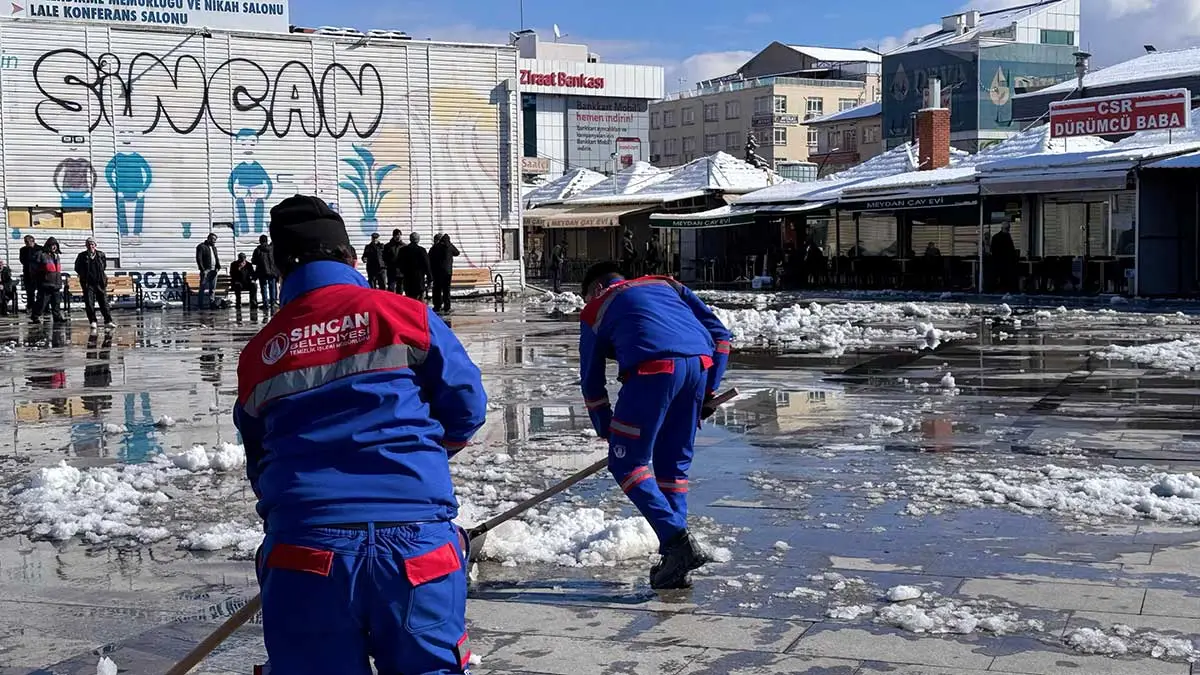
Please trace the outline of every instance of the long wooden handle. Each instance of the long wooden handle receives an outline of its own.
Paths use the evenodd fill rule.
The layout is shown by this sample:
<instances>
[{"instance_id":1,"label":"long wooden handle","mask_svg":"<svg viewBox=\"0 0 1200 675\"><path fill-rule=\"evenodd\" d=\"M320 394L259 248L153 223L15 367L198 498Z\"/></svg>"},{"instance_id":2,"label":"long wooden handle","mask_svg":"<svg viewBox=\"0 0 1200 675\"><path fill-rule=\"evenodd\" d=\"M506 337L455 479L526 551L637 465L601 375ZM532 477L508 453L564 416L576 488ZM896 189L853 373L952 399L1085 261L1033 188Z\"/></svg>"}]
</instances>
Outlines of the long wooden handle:
<instances>
[{"instance_id":1,"label":"long wooden handle","mask_svg":"<svg viewBox=\"0 0 1200 675\"><path fill-rule=\"evenodd\" d=\"M258 594L232 615L211 634L202 641L189 653L169 670L165 675L185 675L193 669L234 632L253 617L261 608L261 594Z\"/></svg>"}]
</instances>

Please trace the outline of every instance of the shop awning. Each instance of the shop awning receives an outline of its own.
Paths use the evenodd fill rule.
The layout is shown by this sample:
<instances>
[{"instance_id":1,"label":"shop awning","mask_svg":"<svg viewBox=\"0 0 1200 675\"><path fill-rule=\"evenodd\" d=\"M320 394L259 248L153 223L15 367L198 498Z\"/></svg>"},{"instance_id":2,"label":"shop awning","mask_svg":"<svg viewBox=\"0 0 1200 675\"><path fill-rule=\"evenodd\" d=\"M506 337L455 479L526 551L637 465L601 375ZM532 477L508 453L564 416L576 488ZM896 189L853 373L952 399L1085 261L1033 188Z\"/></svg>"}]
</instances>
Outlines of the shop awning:
<instances>
[{"instance_id":1,"label":"shop awning","mask_svg":"<svg viewBox=\"0 0 1200 675\"><path fill-rule=\"evenodd\" d=\"M702 229L726 227L754 224L757 208L750 206L742 207L727 205L711 210L697 213L683 214L651 214L651 226L655 228L690 229Z\"/></svg>"},{"instance_id":2,"label":"shop awning","mask_svg":"<svg viewBox=\"0 0 1200 675\"><path fill-rule=\"evenodd\" d=\"M881 211L883 212L976 205L979 197L979 187L973 183L952 184L870 195L846 195L839 202L839 206L847 211L856 212Z\"/></svg>"},{"instance_id":3,"label":"shop awning","mask_svg":"<svg viewBox=\"0 0 1200 675\"><path fill-rule=\"evenodd\" d=\"M1200 168L1200 152L1195 152L1163 160L1146 165L1145 168L1158 169L1196 169Z\"/></svg>"},{"instance_id":4,"label":"shop awning","mask_svg":"<svg viewBox=\"0 0 1200 675\"><path fill-rule=\"evenodd\" d=\"M1043 193L1093 191L1119 191L1129 188L1129 171L1132 167L1123 165L1106 169L1060 170L1049 173L1045 171L1030 171L1026 172L1008 171L982 175L979 182L982 195L1014 195L1030 193Z\"/></svg>"},{"instance_id":5,"label":"shop awning","mask_svg":"<svg viewBox=\"0 0 1200 675\"><path fill-rule=\"evenodd\" d=\"M574 207L569 207L561 205L555 206L546 206L530 209L523 212L523 225L529 227L545 227L550 218L572 211Z\"/></svg>"},{"instance_id":6,"label":"shop awning","mask_svg":"<svg viewBox=\"0 0 1200 675\"><path fill-rule=\"evenodd\" d=\"M577 207L561 213L548 217L542 226L548 229L583 229L616 227L620 224L619 219L624 216L637 213L649 212L658 205L627 205L596 205Z\"/></svg>"}]
</instances>

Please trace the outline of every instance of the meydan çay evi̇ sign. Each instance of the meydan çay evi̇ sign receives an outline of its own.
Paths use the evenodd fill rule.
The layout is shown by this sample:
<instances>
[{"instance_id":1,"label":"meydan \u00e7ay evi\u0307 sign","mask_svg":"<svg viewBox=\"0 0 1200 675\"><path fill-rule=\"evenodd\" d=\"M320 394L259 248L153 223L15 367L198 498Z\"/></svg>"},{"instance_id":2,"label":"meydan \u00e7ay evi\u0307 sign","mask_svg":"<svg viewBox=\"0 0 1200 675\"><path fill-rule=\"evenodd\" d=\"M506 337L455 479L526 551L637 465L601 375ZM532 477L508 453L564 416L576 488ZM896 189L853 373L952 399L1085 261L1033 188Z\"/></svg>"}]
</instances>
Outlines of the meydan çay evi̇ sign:
<instances>
[{"instance_id":1,"label":"meydan \u00e7ay evi\u0307 sign","mask_svg":"<svg viewBox=\"0 0 1200 675\"><path fill-rule=\"evenodd\" d=\"M129 26L167 26L231 30L242 30L287 33L289 28L289 9L287 0L29 0L11 2L9 17L19 19L30 18L50 20L68 20L116 27Z\"/></svg>"}]
</instances>

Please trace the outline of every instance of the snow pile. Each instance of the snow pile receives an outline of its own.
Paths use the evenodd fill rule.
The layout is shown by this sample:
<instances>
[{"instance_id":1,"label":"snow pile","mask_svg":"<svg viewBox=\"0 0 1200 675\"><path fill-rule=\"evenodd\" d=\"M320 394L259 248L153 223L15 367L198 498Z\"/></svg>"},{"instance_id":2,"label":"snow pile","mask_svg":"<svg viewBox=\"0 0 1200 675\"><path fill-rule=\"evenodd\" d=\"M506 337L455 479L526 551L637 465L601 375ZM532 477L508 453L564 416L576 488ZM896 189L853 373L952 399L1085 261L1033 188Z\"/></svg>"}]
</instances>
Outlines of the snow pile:
<instances>
[{"instance_id":1,"label":"snow pile","mask_svg":"<svg viewBox=\"0 0 1200 675\"><path fill-rule=\"evenodd\" d=\"M812 303L807 306L795 305L781 309L713 309L717 316L732 331L734 342L744 344L759 341L788 344L800 348L839 355L850 349L867 347L874 343L906 343L921 347L935 347L943 341L965 339L971 336L965 332L939 330L929 321L914 322L913 318L961 319L971 315L969 306L949 308L933 305L927 306L884 304L827 304ZM904 329L879 327L879 326L909 326Z\"/></svg>"},{"instance_id":2,"label":"snow pile","mask_svg":"<svg viewBox=\"0 0 1200 675\"><path fill-rule=\"evenodd\" d=\"M921 589L916 587L900 585L889 589L886 596L889 601L894 603L910 601L922 597L923 593Z\"/></svg>"},{"instance_id":3,"label":"snow pile","mask_svg":"<svg viewBox=\"0 0 1200 675\"><path fill-rule=\"evenodd\" d=\"M16 489L10 498L16 510L16 522L25 534L60 541L80 536L90 543L119 539L131 539L144 543L162 540L172 535L167 529L142 524L141 513L143 508L166 504L170 499L164 491L173 480L192 474L228 470L244 466L244 453L241 446L226 444L211 452L200 447L176 456L157 455L145 464L96 467L81 470L64 462L37 470L25 487Z\"/></svg>"},{"instance_id":4,"label":"snow pile","mask_svg":"<svg viewBox=\"0 0 1200 675\"><path fill-rule=\"evenodd\" d=\"M961 605L945 598L933 606L923 606L916 604L893 604L879 609L875 622L915 633L944 634L968 634L979 632L1003 635L1020 631L1031 624L1021 622L1018 615L1012 612L989 614L984 610L966 605Z\"/></svg>"},{"instance_id":5,"label":"snow pile","mask_svg":"<svg viewBox=\"0 0 1200 675\"><path fill-rule=\"evenodd\" d=\"M1200 369L1200 338L1188 338L1169 342L1127 346L1112 345L1103 350L1093 353L1095 357L1107 360L1124 361L1147 365L1172 372L1191 372Z\"/></svg>"},{"instance_id":6,"label":"snow pile","mask_svg":"<svg viewBox=\"0 0 1200 675\"><path fill-rule=\"evenodd\" d=\"M857 619L862 616L873 614L875 611L873 607L866 605L850 605L848 606L837 606L829 608L826 613L827 618L842 621L852 621Z\"/></svg>"},{"instance_id":7,"label":"snow pile","mask_svg":"<svg viewBox=\"0 0 1200 675\"><path fill-rule=\"evenodd\" d=\"M1096 628L1079 628L1067 634L1064 639L1066 644L1077 651L1088 654L1097 654L1109 656L1120 656L1130 654L1146 655L1156 659L1195 662L1200 655L1197 651L1193 642L1185 638L1172 637L1149 631L1137 631L1129 626L1121 624L1116 624L1111 627L1112 635Z\"/></svg>"},{"instance_id":8,"label":"snow pile","mask_svg":"<svg viewBox=\"0 0 1200 675\"><path fill-rule=\"evenodd\" d=\"M911 498L905 513L918 516L943 510L945 505L998 506L1025 512L1050 511L1092 524L1102 523L1104 519L1144 519L1200 525L1200 478L1193 474L1174 474L1155 472L1151 469L1108 466L1075 468L1050 464L1039 467L998 468L976 471L953 471L941 468L917 468L902 464L898 469L907 472L906 487L897 483L864 485L872 498Z\"/></svg>"},{"instance_id":9,"label":"snow pile","mask_svg":"<svg viewBox=\"0 0 1200 675\"><path fill-rule=\"evenodd\" d=\"M250 527L236 523L221 523L202 531L195 531L186 535L181 542L181 548L196 551L216 551L228 549L234 549L239 556L250 560L263 540L263 532L262 527Z\"/></svg>"},{"instance_id":10,"label":"snow pile","mask_svg":"<svg viewBox=\"0 0 1200 675\"><path fill-rule=\"evenodd\" d=\"M572 313L580 310L586 305L586 301L580 296L571 292L556 293L547 292L541 295L533 297L528 300L529 304L541 308L548 314L559 312L564 313Z\"/></svg>"},{"instance_id":11,"label":"snow pile","mask_svg":"<svg viewBox=\"0 0 1200 675\"><path fill-rule=\"evenodd\" d=\"M175 426L177 423L175 419L167 415L163 415L155 421L155 426L162 428L167 428Z\"/></svg>"},{"instance_id":12,"label":"snow pile","mask_svg":"<svg viewBox=\"0 0 1200 675\"><path fill-rule=\"evenodd\" d=\"M781 552L786 552L792 549L792 546L786 542L782 541L778 541L774 543L773 547L776 551Z\"/></svg>"},{"instance_id":13,"label":"snow pile","mask_svg":"<svg viewBox=\"0 0 1200 675\"><path fill-rule=\"evenodd\" d=\"M480 556L484 559L498 561L507 566L535 563L543 563L572 567L614 566L620 562L645 559L657 552L658 542L654 532L642 517L611 518L600 508L576 508L559 504L543 514L532 512L523 519L510 521L489 532Z\"/></svg>"},{"instance_id":14,"label":"snow pile","mask_svg":"<svg viewBox=\"0 0 1200 675\"><path fill-rule=\"evenodd\" d=\"M193 473L210 469L222 472L228 472L244 467L246 462L245 452L243 446L223 443L220 447L210 450L198 445L193 447L189 450L176 454L168 454L167 457L176 467Z\"/></svg>"},{"instance_id":15,"label":"snow pile","mask_svg":"<svg viewBox=\"0 0 1200 675\"><path fill-rule=\"evenodd\" d=\"M104 425L103 430L106 435L117 435L127 433L128 429L125 425L121 425L108 423Z\"/></svg>"},{"instance_id":16,"label":"snow pile","mask_svg":"<svg viewBox=\"0 0 1200 675\"><path fill-rule=\"evenodd\" d=\"M816 590L805 587L797 587L791 591L778 593L774 594L774 597L782 599L796 599L810 601L821 601L826 597L827 593L823 591Z\"/></svg>"},{"instance_id":17,"label":"snow pile","mask_svg":"<svg viewBox=\"0 0 1200 675\"><path fill-rule=\"evenodd\" d=\"M114 661L106 656L102 656L96 666L96 675L117 675L118 671L118 668Z\"/></svg>"}]
</instances>

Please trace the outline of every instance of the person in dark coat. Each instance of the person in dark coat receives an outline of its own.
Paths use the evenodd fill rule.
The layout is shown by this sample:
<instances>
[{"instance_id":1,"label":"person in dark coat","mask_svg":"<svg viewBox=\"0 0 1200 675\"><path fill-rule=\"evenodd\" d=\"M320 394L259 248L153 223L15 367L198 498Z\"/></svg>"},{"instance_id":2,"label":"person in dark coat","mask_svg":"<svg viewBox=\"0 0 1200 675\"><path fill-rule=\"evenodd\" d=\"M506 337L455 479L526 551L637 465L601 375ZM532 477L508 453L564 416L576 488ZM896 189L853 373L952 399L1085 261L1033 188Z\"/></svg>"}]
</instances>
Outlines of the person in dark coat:
<instances>
[{"instance_id":1,"label":"person in dark coat","mask_svg":"<svg viewBox=\"0 0 1200 675\"><path fill-rule=\"evenodd\" d=\"M37 256L41 252L41 247L37 245L34 237L27 234L24 238L24 245L20 250L20 255L19 259L22 266L22 281L26 298L26 311L32 316L37 304L37 294L39 285L36 279L36 273L35 269Z\"/></svg>"},{"instance_id":2,"label":"person in dark coat","mask_svg":"<svg viewBox=\"0 0 1200 675\"><path fill-rule=\"evenodd\" d=\"M111 316L107 294L106 255L98 249L96 243L92 238L88 238L85 243L86 249L78 255L75 261L74 270L83 292L85 311L91 328L97 327L96 314L96 305L98 304L106 326L111 328L115 325Z\"/></svg>"},{"instance_id":3,"label":"person in dark coat","mask_svg":"<svg viewBox=\"0 0 1200 675\"><path fill-rule=\"evenodd\" d=\"M35 284L38 288L38 299L31 319L31 323L39 323L48 306L51 311L54 323L61 323L67 320L62 311L62 270L60 249L57 240L50 236L36 256L33 267Z\"/></svg>"},{"instance_id":4,"label":"person in dark coat","mask_svg":"<svg viewBox=\"0 0 1200 675\"><path fill-rule=\"evenodd\" d=\"M256 294L254 268L248 260L245 253L239 253L236 261L231 264L229 271L230 283L230 290L235 296L236 309L240 310L242 306L242 292L248 292L251 308L257 305Z\"/></svg>"},{"instance_id":5,"label":"person in dark coat","mask_svg":"<svg viewBox=\"0 0 1200 675\"><path fill-rule=\"evenodd\" d=\"M214 304L214 295L216 283L221 265L218 252L216 248L217 237L216 233L210 233L207 238L196 247L196 261L200 277L200 286L198 300L198 304L201 310L204 306L204 301L207 296L210 309Z\"/></svg>"},{"instance_id":6,"label":"person in dark coat","mask_svg":"<svg viewBox=\"0 0 1200 675\"><path fill-rule=\"evenodd\" d=\"M646 247L644 261L644 273L648 275L654 275L659 273L659 267L661 263L661 256L656 238L652 237L646 243Z\"/></svg>"},{"instance_id":7,"label":"person in dark coat","mask_svg":"<svg viewBox=\"0 0 1200 675\"><path fill-rule=\"evenodd\" d=\"M1011 226L1006 222L999 231L991 238L990 247L991 259L994 270L993 274L997 290L1006 292L1014 290L1019 257L1009 230Z\"/></svg>"},{"instance_id":8,"label":"person in dark coat","mask_svg":"<svg viewBox=\"0 0 1200 675\"><path fill-rule=\"evenodd\" d=\"M425 248L419 245L420 237L419 233L413 232L410 236L410 243L399 250L398 257L398 267L403 280L403 294L413 299L424 300L427 279L431 278L430 258Z\"/></svg>"},{"instance_id":9,"label":"person in dark coat","mask_svg":"<svg viewBox=\"0 0 1200 675\"><path fill-rule=\"evenodd\" d=\"M379 233L373 233L369 242L363 249L362 259L366 267L369 286L374 289L385 289L387 285L384 246L380 241Z\"/></svg>"},{"instance_id":10,"label":"person in dark coat","mask_svg":"<svg viewBox=\"0 0 1200 675\"><path fill-rule=\"evenodd\" d=\"M443 312L447 313L451 311L451 301L450 290L453 273L453 258L459 256L460 252L452 242L448 234L440 234L435 238L435 242L429 251L429 255L433 281L433 308L435 312Z\"/></svg>"},{"instance_id":11,"label":"person in dark coat","mask_svg":"<svg viewBox=\"0 0 1200 675\"><path fill-rule=\"evenodd\" d=\"M275 260L273 248L269 243L268 235L264 234L259 237L259 245L253 253L251 260L255 276L258 281L261 301L264 308L278 307L278 299L277 294L279 274L279 270Z\"/></svg>"},{"instance_id":12,"label":"person in dark coat","mask_svg":"<svg viewBox=\"0 0 1200 675\"><path fill-rule=\"evenodd\" d=\"M390 240L384 246L383 257L387 275L387 289L393 292L401 292L400 252L405 246L402 240L402 233L400 229L394 229Z\"/></svg>"},{"instance_id":13,"label":"person in dark coat","mask_svg":"<svg viewBox=\"0 0 1200 675\"><path fill-rule=\"evenodd\" d=\"M561 242L551 250L550 271L554 293L560 293L561 283L566 280L567 246L565 242Z\"/></svg>"},{"instance_id":14,"label":"person in dark coat","mask_svg":"<svg viewBox=\"0 0 1200 675\"><path fill-rule=\"evenodd\" d=\"M626 229L623 236L621 263L624 270L627 275L637 276L638 272L637 267L638 259L634 237L631 230Z\"/></svg>"},{"instance_id":15,"label":"person in dark coat","mask_svg":"<svg viewBox=\"0 0 1200 675\"><path fill-rule=\"evenodd\" d=\"M16 285L12 275L12 270L4 261L0 260L0 315L7 316L16 296Z\"/></svg>"}]
</instances>

